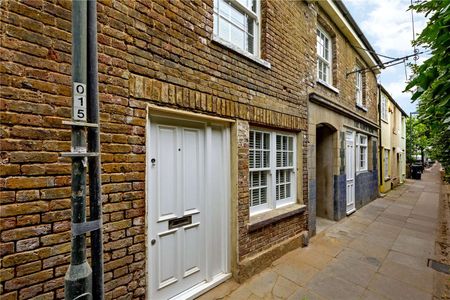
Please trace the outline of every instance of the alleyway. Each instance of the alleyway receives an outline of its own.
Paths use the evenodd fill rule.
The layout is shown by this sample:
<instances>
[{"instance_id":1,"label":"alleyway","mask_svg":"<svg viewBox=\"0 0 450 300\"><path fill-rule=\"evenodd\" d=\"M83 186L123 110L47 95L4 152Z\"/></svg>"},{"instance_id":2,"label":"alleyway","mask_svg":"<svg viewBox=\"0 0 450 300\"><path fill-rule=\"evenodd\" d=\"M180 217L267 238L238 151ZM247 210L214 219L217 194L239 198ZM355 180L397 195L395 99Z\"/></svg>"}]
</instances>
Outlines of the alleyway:
<instances>
[{"instance_id":1,"label":"alleyway","mask_svg":"<svg viewBox=\"0 0 450 300\"><path fill-rule=\"evenodd\" d=\"M421 181L408 180L405 184L388 193L384 198L379 198L342 221L330 226L311 240L309 247L296 250L275 261L270 268L241 285L230 281L204 295L199 299L297 299L301 300L326 299L431 299L433 292L433 270L426 266L427 259L433 257L439 198L439 182L438 167L436 166L423 174Z\"/></svg>"}]
</instances>

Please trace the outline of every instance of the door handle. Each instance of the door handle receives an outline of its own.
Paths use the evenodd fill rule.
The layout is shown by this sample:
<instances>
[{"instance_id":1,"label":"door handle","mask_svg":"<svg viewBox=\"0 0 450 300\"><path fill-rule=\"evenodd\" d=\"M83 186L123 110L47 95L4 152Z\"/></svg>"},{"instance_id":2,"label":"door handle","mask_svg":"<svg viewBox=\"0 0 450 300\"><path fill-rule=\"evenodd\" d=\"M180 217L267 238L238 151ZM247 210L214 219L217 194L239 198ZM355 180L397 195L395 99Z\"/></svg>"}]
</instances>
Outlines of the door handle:
<instances>
[{"instance_id":1,"label":"door handle","mask_svg":"<svg viewBox=\"0 0 450 300\"><path fill-rule=\"evenodd\" d=\"M152 238L151 243L152 246L156 244L156 240L154 238L153 240Z\"/></svg>"}]
</instances>

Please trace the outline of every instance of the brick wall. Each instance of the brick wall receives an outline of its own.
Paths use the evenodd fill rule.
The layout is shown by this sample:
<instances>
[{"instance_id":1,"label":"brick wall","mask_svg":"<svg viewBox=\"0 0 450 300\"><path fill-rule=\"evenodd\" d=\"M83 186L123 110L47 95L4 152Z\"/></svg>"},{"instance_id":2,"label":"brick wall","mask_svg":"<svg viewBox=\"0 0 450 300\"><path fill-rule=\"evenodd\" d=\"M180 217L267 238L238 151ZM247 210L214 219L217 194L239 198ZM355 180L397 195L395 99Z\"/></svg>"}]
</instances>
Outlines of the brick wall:
<instances>
[{"instance_id":1,"label":"brick wall","mask_svg":"<svg viewBox=\"0 0 450 300\"><path fill-rule=\"evenodd\" d=\"M120 1L98 0L99 88L101 127L105 278L106 299L144 298L146 293L145 256L145 146L146 104L152 102L161 105L239 119L253 124L296 131L307 131L307 89L314 84L311 70L315 68L315 29L309 25L314 14L305 2L268 0L262 3L262 58L270 62L272 67L267 69L211 41L213 23L212 0L178 1ZM1 75L0 80L1 136L1 211L0 253L1 257L0 290L3 299L27 299L38 295L43 299L63 298L64 275L68 266L70 251L70 160L59 156L59 152L70 151L70 129L60 123L70 118L71 104L71 1L34 0L24 1L1 1ZM290 223L305 226L298 219L285 221L291 229L285 232L281 223L241 240L245 245L240 249L242 257L265 249L265 237L270 234L272 245L297 230ZM243 219L248 217L243 207ZM306 179L304 193L307 200ZM307 176L305 162L303 175ZM242 189L242 200L246 197Z\"/></svg>"},{"instance_id":2,"label":"brick wall","mask_svg":"<svg viewBox=\"0 0 450 300\"><path fill-rule=\"evenodd\" d=\"M333 86L339 90L339 94L320 84L316 84L315 92L330 100L339 104L358 114L374 123L378 123L378 114L377 81L375 73L369 70L365 71L362 76L363 82L363 104L367 107L367 111L362 110L356 106L356 78L355 73L347 75L348 72L353 72L358 64L361 68L370 67L357 52L355 47L349 41L323 10L319 8L317 10L317 22L325 29L332 39L333 53L332 61L333 69Z\"/></svg>"}]
</instances>

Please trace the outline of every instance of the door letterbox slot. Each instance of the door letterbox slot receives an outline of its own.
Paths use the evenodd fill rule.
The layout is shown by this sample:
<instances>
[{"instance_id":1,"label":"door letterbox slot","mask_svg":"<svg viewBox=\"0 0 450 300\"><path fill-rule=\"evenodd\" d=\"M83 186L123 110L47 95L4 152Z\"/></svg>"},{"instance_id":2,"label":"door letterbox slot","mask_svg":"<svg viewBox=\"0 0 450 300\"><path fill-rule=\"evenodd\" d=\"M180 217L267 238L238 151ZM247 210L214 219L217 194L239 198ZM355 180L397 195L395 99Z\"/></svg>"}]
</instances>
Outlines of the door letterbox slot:
<instances>
[{"instance_id":1,"label":"door letterbox slot","mask_svg":"<svg viewBox=\"0 0 450 300\"><path fill-rule=\"evenodd\" d=\"M172 219L168 221L168 229L171 229L180 227L191 224L192 222L192 217L190 214L189 216L179 217L181 218Z\"/></svg>"}]
</instances>

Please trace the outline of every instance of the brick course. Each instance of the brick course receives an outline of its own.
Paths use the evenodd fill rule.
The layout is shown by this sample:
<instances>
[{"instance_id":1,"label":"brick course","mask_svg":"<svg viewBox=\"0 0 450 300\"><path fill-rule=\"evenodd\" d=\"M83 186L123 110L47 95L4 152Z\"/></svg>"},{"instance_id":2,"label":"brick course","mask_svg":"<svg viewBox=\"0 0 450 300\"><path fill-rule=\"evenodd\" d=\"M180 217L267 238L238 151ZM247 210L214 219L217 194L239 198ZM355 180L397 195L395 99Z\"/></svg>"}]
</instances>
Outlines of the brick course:
<instances>
[{"instance_id":1,"label":"brick course","mask_svg":"<svg viewBox=\"0 0 450 300\"><path fill-rule=\"evenodd\" d=\"M145 141L146 107L148 103L241 120L246 130L240 131L239 170L239 261L258 253L306 229L307 214L287 219L249 234L245 226L248 221L248 125L256 125L299 132L307 132L307 101L310 90L314 85L315 55L315 5L304 2L267 0L262 1L261 56L272 64L270 70L211 40L213 28L213 1L168 1L164 0L130 1L98 0L99 93L101 125L105 279L106 299L145 298L146 289L145 260ZM71 1L31 0L27 1L1 0L0 92L1 206L0 252L1 256L0 291L2 299L27 299L38 295L42 299L63 298L64 275L67 269L70 253L70 159L60 157L58 153L70 150L70 129L60 123L70 118L71 106ZM306 138L303 149L303 199L307 199Z\"/></svg>"}]
</instances>

